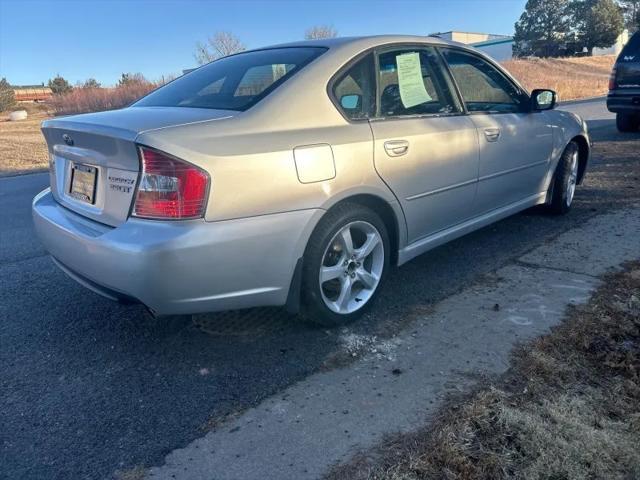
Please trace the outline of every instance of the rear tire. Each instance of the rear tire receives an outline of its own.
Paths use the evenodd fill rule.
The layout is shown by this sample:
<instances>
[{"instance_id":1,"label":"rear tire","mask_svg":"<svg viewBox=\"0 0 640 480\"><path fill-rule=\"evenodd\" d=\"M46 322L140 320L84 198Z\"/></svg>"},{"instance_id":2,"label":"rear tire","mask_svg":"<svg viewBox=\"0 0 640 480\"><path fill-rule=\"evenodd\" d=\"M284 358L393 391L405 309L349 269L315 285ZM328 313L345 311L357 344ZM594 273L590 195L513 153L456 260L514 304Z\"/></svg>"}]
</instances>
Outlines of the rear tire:
<instances>
[{"instance_id":1,"label":"rear tire","mask_svg":"<svg viewBox=\"0 0 640 480\"><path fill-rule=\"evenodd\" d=\"M550 200L547 206L548 211L558 215L567 213L570 209L572 205L577 183L579 164L579 149L577 143L572 141L566 147L558 163L551 186Z\"/></svg>"},{"instance_id":2,"label":"rear tire","mask_svg":"<svg viewBox=\"0 0 640 480\"><path fill-rule=\"evenodd\" d=\"M390 254L390 244L386 227L381 218L370 209L356 203L343 203L331 210L323 217L311 236L305 253L302 275L302 294L303 302L301 315L305 321L325 326L345 325L358 319L370 307L378 293L388 270Z\"/></svg>"},{"instance_id":3,"label":"rear tire","mask_svg":"<svg viewBox=\"0 0 640 480\"><path fill-rule=\"evenodd\" d=\"M616 113L616 124L618 131L626 133L629 132L637 132L640 122L640 116L632 114L624 113Z\"/></svg>"}]
</instances>

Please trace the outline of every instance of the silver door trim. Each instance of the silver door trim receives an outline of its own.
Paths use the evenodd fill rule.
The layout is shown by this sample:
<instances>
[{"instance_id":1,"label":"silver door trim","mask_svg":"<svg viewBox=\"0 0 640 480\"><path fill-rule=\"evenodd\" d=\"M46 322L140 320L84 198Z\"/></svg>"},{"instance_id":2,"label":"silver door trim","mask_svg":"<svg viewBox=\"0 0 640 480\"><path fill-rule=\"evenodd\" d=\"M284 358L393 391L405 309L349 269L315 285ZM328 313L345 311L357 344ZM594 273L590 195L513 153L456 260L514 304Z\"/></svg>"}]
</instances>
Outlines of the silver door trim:
<instances>
[{"instance_id":1,"label":"silver door trim","mask_svg":"<svg viewBox=\"0 0 640 480\"><path fill-rule=\"evenodd\" d=\"M437 189L413 195L405 198L406 201L410 201L428 196L445 192L453 189L462 187L470 185L477 182L479 180L475 178L470 180L447 186Z\"/></svg>"},{"instance_id":2,"label":"silver door trim","mask_svg":"<svg viewBox=\"0 0 640 480\"><path fill-rule=\"evenodd\" d=\"M511 169L505 170L480 177L479 177L478 181L482 181L491 179L512 173L534 167L549 163L548 160L543 160L537 162L517 167Z\"/></svg>"}]
</instances>

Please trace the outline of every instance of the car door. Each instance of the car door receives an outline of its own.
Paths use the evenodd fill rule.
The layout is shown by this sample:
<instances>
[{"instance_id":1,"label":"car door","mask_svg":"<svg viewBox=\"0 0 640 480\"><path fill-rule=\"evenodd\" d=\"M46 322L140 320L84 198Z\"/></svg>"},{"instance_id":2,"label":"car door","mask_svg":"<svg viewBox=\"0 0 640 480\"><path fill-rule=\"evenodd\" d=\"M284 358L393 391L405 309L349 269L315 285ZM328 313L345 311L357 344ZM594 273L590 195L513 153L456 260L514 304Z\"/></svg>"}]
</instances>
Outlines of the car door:
<instances>
[{"instance_id":1,"label":"car door","mask_svg":"<svg viewBox=\"0 0 640 480\"><path fill-rule=\"evenodd\" d=\"M548 119L548 112L530 112L528 95L492 64L474 53L455 48L441 48L444 58L456 84L466 108L478 132L480 163L476 204L477 214L482 214L494 209L509 205L543 192L545 176L548 171L553 144L552 126Z\"/></svg>"},{"instance_id":2,"label":"car door","mask_svg":"<svg viewBox=\"0 0 640 480\"><path fill-rule=\"evenodd\" d=\"M396 46L377 52L376 73L378 85L377 116L370 121L374 139L374 159L377 172L398 198L406 217L409 243L462 222L472 216L478 171L478 151L476 127L462 109L454 92L453 85L444 73L441 60L434 48L426 46Z\"/></svg>"}]
</instances>

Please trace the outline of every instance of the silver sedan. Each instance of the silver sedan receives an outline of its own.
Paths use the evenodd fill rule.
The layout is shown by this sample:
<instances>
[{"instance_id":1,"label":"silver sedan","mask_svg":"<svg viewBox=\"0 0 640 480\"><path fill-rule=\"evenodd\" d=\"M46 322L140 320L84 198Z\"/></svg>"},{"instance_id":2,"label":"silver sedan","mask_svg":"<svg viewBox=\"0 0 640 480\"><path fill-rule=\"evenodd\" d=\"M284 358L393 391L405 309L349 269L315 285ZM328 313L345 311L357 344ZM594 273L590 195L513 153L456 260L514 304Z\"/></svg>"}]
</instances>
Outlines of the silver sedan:
<instances>
[{"instance_id":1,"label":"silver sedan","mask_svg":"<svg viewBox=\"0 0 640 480\"><path fill-rule=\"evenodd\" d=\"M556 96L552 90L526 91L499 65L475 49L434 38L405 36L382 36L301 42L249 51L217 60L171 82L124 109L48 120L41 126L49 147L51 187L35 197L32 212L39 236L57 265L79 283L114 300L141 302L157 315L193 313L282 304L312 321L332 325L353 321L371 305L389 269L448 241L537 204L558 215L567 212L587 167L591 148L585 123L575 115L555 110Z\"/></svg>"}]
</instances>

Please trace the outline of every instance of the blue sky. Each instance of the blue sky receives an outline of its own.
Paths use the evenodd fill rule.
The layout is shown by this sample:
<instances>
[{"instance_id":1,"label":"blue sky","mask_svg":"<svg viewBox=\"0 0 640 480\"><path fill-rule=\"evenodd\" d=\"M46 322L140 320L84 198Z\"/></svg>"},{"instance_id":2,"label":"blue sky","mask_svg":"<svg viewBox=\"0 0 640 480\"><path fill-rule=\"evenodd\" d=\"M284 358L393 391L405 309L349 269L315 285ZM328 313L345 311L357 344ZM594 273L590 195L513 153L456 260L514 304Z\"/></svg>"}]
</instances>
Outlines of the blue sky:
<instances>
[{"instance_id":1,"label":"blue sky","mask_svg":"<svg viewBox=\"0 0 640 480\"><path fill-rule=\"evenodd\" d=\"M194 56L195 44L220 30L232 31L250 48L301 39L306 28L318 24L332 25L343 36L391 33L428 34L436 31L459 30L512 34L514 23L522 13L526 0L307 0L253 0L249 1L197 0L0 0L0 75L13 84L39 84L59 73L73 83L92 77L106 85L115 83L122 72L141 72L151 80L195 65Z\"/></svg>"}]
</instances>

